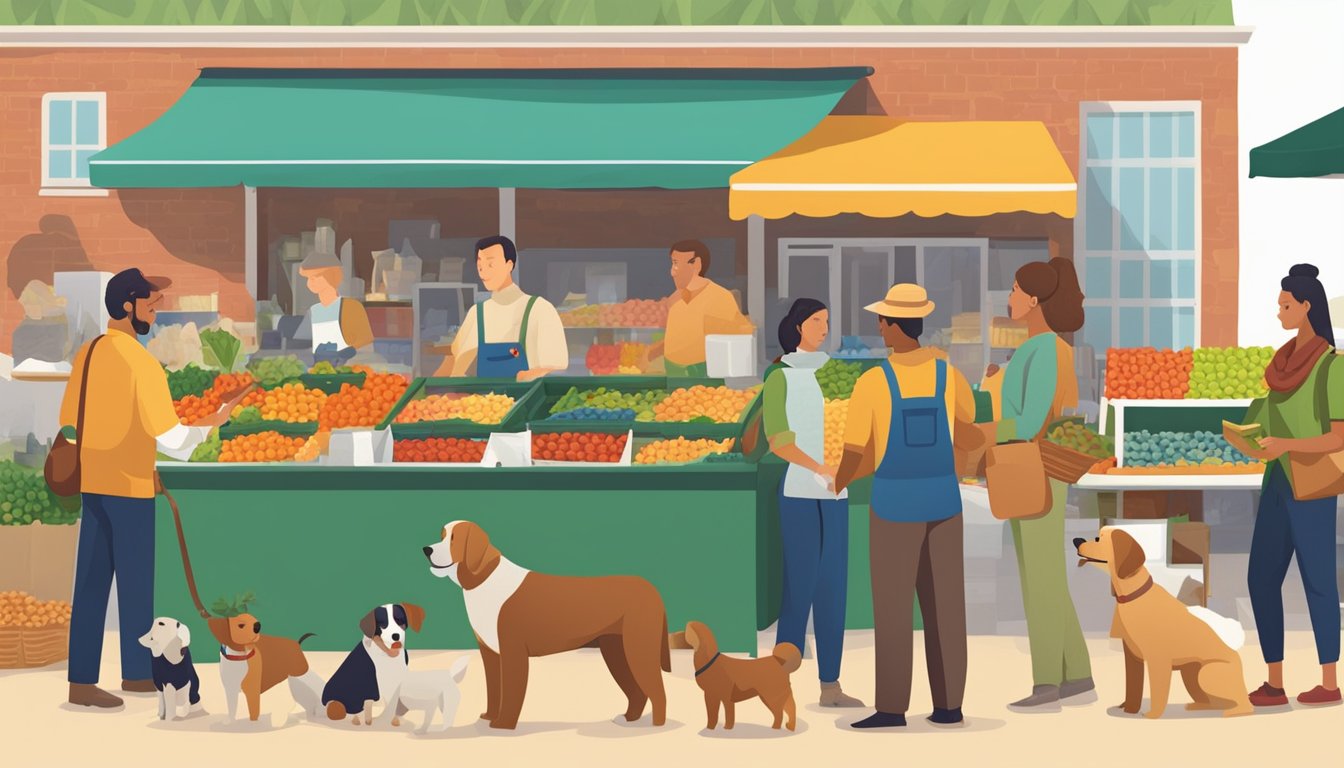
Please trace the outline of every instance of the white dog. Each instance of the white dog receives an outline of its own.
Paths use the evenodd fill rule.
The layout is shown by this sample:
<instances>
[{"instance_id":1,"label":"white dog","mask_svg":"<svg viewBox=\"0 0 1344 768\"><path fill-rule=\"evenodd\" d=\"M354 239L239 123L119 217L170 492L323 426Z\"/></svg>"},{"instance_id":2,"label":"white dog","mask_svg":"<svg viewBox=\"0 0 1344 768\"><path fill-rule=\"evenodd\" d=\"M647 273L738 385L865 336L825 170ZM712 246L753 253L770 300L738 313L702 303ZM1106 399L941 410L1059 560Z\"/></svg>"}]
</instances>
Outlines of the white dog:
<instances>
[{"instance_id":1,"label":"white dog","mask_svg":"<svg viewBox=\"0 0 1344 768\"><path fill-rule=\"evenodd\" d=\"M203 712L200 702L199 681L188 647L190 643L190 632L188 627L169 617L161 617L156 619L146 634L139 638L139 643L150 650L152 655L152 677L158 693L158 716L160 720L175 720L186 717L193 712Z\"/></svg>"},{"instance_id":2,"label":"white dog","mask_svg":"<svg viewBox=\"0 0 1344 768\"><path fill-rule=\"evenodd\" d=\"M416 733L426 734L437 710L442 712L442 723L434 732L443 732L452 726L461 697L458 686L464 678L470 658L464 655L455 660L448 670L408 670L400 688L399 703L409 710L419 710L424 712L424 718ZM398 702L389 702L389 707L395 711Z\"/></svg>"}]
</instances>

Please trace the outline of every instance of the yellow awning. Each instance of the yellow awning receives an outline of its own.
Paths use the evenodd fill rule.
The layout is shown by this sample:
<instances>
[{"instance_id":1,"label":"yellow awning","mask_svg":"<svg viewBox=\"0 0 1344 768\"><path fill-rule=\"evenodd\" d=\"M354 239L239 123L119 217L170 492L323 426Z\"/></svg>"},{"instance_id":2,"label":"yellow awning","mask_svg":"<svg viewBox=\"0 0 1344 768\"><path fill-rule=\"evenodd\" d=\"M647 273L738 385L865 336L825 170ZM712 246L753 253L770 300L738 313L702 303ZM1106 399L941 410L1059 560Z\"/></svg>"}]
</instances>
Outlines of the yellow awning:
<instances>
[{"instance_id":1,"label":"yellow awning","mask_svg":"<svg viewBox=\"0 0 1344 768\"><path fill-rule=\"evenodd\" d=\"M735 173L730 179L730 217L739 220L755 214L772 220L793 215L828 217L848 212L873 217L896 217L911 213L927 218L947 214L970 217L1022 211L1073 218L1076 211L1078 185L1045 126L1039 122L912 122L881 116L831 116L790 146Z\"/></svg>"}]
</instances>

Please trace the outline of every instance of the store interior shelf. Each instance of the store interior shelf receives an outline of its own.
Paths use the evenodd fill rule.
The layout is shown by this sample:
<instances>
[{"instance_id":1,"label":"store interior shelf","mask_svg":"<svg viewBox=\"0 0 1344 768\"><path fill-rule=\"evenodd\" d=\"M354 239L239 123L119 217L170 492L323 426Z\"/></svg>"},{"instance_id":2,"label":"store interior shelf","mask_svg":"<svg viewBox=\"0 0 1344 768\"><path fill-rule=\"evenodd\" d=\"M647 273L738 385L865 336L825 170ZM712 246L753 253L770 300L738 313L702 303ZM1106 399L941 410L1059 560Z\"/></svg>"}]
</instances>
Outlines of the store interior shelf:
<instances>
[{"instance_id":1,"label":"store interior shelf","mask_svg":"<svg viewBox=\"0 0 1344 768\"><path fill-rule=\"evenodd\" d=\"M1194 475L1133 475L1087 474L1074 485L1078 490L1105 492L1153 490L1258 490L1262 484L1262 474Z\"/></svg>"}]
</instances>

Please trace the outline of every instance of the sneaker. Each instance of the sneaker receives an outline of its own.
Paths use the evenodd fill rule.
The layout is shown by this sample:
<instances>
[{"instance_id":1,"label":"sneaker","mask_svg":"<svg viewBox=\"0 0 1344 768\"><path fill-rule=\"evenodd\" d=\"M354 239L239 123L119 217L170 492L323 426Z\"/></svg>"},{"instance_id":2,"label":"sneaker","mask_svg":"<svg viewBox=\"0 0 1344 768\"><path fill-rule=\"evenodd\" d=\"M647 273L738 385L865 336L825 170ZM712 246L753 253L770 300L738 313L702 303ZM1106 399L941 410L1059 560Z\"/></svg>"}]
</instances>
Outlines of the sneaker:
<instances>
[{"instance_id":1,"label":"sneaker","mask_svg":"<svg viewBox=\"0 0 1344 768\"><path fill-rule=\"evenodd\" d=\"M951 709L935 708L933 714L927 718L929 722L941 726L959 725L965 721L960 707Z\"/></svg>"},{"instance_id":2,"label":"sneaker","mask_svg":"<svg viewBox=\"0 0 1344 768\"><path fill-rule=\"evenodd\" d=\"M1060 687L1060 696L1061 700L1071 698L1095 691L1095 684L1091 677L1070 681L1065 681Z\"/></svg>"},{"instance_id":3,"label":"sneaker","mask_svg":"<svg viewBox=\"0 0 1344 768\"><path fill-rule=\"evenodd\" d=\"M864 706L863 702L844 693L838 682L824 683L821 683L820 707L848 708L860 708Z\"/></svg>"},{"instance_id":4,"label":"sneaker","mask_svg":"<svg viewBox=\"0 0 1344 768\"><path fill-rule=\"evenodd\" d=\"M1297 698L1298 703L1307 706L1326 706L1339 704L1342 700L1340 688L1329 690L1320 685L1307 692L1300 694Z\"/></svg>"},{"instance_id":5,"label":"sneaker","mask_svg":"<svg viewBox=\"0 0 1344 768\"><path fill-rule=\"evenodd\" d=\"M124 679L121 684L121 691L131 693L155 693L156 689L153 681L149 679L133 680L126 680Z\"/></svg>"},{"instance_id":6,"label":"sneaker","mask_svg":"<svg viewBox=\"0 0 1344 768\"><path fill-rule=\"evenodd\" d=\"M875 712L874 714L867 718L851 724L851 727L857 729L880 729L902 727L907 726L905 715L879 712Z\"/></svg>"},{"instance_id":7,"label":"sneaker","mask_svg":"<svg viewBox=\"0 0 1344 768\"><path fill-rule=\"evenodd\" d=\"M1061 690L1059 686L1051 685L1034 685L1032 695L1008 705L1012 709L1047 711L1058 708L1061 696Z\"/></svg>"},{"instance_id":8,"label":"sneaker","mask_svg":"<svg viewBox=\"0 0 1344 768\"><path fill-rule=\"evenodd\" d=\"M1290 703L1284 689L1271 687L1267 681L1259 688L1249 694L1249 700L1255 707L1271 707L1286 706Z\"/></svg>"},{"instance_id":9,"label":"sneaker","mask_svg":"<svg viewBox=\"0 0 1344 768\"><path fill-rule=\"evenodd\" d=\"M78 684L70 683L68 700L72 705L110 709L124 706L122 699L91 684Z\"/></svg>"}]
</instances>

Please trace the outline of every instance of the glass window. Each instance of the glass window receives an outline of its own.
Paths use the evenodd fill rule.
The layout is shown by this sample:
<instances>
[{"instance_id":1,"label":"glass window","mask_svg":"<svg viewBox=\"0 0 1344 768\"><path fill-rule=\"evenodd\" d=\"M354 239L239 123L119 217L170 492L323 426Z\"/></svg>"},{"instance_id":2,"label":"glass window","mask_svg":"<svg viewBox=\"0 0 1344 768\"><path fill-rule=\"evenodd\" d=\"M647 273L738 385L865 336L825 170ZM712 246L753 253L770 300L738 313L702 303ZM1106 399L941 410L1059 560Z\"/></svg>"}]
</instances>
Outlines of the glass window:
<instances>
[{"instance_id":1,"label":"glass window","mask_svg":"<svg viewBox=\"0 0 1344 768\"><path fill-rule=\"evenodd\" d=\"M1142 158L1144 154L1144 113L1120 113L1117 117L1119 125L1119 158Z\"/></svg>"},{"instance_id":2,"label":"glass window","mask_svg":"<svg viewBox=\"0 0 1344 768\"><path fill-rule=\"evenodd\" d=\"M69 179L73 178L72 164L73 153L68 150L53 150L48 153L49 160L48 169L48 176L53 179Z\"/></svg>"},{"instance_id":3,"label":"glass window","mask_svg":"<svg viewBox=\"0 0 1344 768\"><path fill-rule=\"evenodd\" d=\"M1174 153L1174 128L1175 114L1168 112L1151 113L1149 120L1150 129L1149 138L1149 156L1155 158L1171 158Z\"/></svg>"},{"instance_id":4,"label":"glass window","mask_svg":"<svg viewBox=\"0 0 1344 768\"><path fill-rule=\"evenodd\" d=\"M1120 250L1142 250L1144 245L1144 170L1139 168L1121 168L1120 173L1119 190L1121 221L1120 243Z\"/></svg>"},{"instance_id":5,"label":"glass window","mask_svg":"<svg viewBox=\"0 0 1344 768\"><path fill-rule=\"evenodd\" d=\"M1159 349L1169 349L1174 347L1174 309L1170 307L1152 307L1149 311L1149 341L1150 345Z\"/></svg>"},{"instance_id":6,"label":"glass window","mask_svg":"<svg viewBox=\"0 0 1344 768\"><path fill-rule=\"evenodd\" d=\"M1194 307L1177 307L1176 312L1175 340L1178 348L1193 347L1195 343L1195 312Z\"/></svg>"},{"instance_id":7,"label":"glass window","mask_svg":"<svg viewBox=\"0 0 1344 768\"><path fill-rule=\"evenodd\" d=\"M1177 155L1182 158L1195 158L1195 153L1194 149L1195 141L1194 115L1188 111L1177 115L1176 122Z\"/></svg>"},{"instance_id":8,"label":"glass window","mask_svg":"<svg viewBox=\"0 0 1344 768\"><path fill-rule=\"evenodd\" d=\"M1098 355L1103 355L1106 349L1114 346L1112 335L1112 317L1114 310L1108 305L1094 305L1090 304L1085 307L1085 322L1082 330L1085 343L1097 351Z\"/></svg>"},{"instance_id":9,"label":"glass window","mask_svg":"<svg viewBox=\"0 0 1344 768\"><path fill-rule=\"evenodd\" d=\"M1087 141L1087 157L1094 159L1108 159L1113 156L1114 132L1115 117L1108 114L1089 114L1086 121Z\"/></svg>"},{"instance_id":10,"label":"glass window","mask_svg":"<svg viewBox=\"0 0 1344 768\"><path fill-rule=\"evenodd\" d=\"M48 140L51 145L69 145L73 143L73 119L72 114L73 102L62 99L60 100L52 100L49 105L48 126Z\"/></svg>"},{"instance_id":11,"label":"glass window","mask_svg":"<svg viewBox=\"0 0 1344 768\"><path fill-rule=\"evenodd\" d=\"M1190 168L1179 168L1176 172L1176 249L1190 251L1194 249L1194 234L1196 225L1194 209L1195 189L1195 170Z\"/></svg>"},{"instance_id":12,"label":"glass window","mask_svg":"<svg viewBox=\"0 0 1344 768\"><path fill-rule=\"evenodd\" d=\"M80 100L76 102L76 114L75 121L76 143L83 145L98 145L101 141L99 126L99 104L95 101Z\"/></svg>"},{"instance_id":13,"label":"glass window","mask_svg":"<svg viewBox=\"0 0 1344 768\"><path fill-rule=\"evenodd\" d=\"M1145 262L1137 259L1120 260L1119 267L1119 299L1140 299L1145 298L1144 272Z\"/></svg>"},{"instance_id":14,"label":"glass window","mask_svg":"<svg viewBox=\"0 0 1344 768\"><path fill-rule=\"evenodd\" d=\"M44 100L46 130L43 136L42 156L44 163L42 183L44 187L88 187L90 158L106 147L103 126L104 95L100 93L59 93L48 95Z\"/></svg>"},{"instance_id":15,"label":"glass window","mask_svg":"<svg viewBox=\"0 0 1344 768\"><path fill-rule=\"evenodd\" d=\"M1113 297L1112 286L1112 259L1108 256L1100 256L1098 257L1088 257L1085 262L1085 295L1099 299Z\"/></svg>"},{"instance_id":16,"label":"glass window","mask_svg":"<svg viewBox=\"0 0 1344 768\"><path fill-rule=\"evenodd\" d=\"M1109 250L1113 248L1111 190L1112 172L1110 168L1089 168L1087 172L1086 215L1086 245L1089 250Z\"/></svg>"},{"instance_id":17,"label":"glass window","mask_svg":"<svg viewBox=\"0 0 1344 768\"><path fill-rule=\"evenodd\" d=\"M1193 300L1196 296L1195 275L1195 261L1191 258L1184 258L1177 262L1176 298Z\"/></svg>"},{"instance_id":18,"label":"glass window","mask_svg":"<svg viewBox=\"0 0 1344 768\"><path fill-rule=\"evenodd\" d=\"M1145 339L1145 314L1144 309L1135 307L1120 307L1119 312L1119 347L1139 347L1146 346Z\"/></svg>"},{"instance_id":19,"label":"glass window","mask_svg":"<svg viewBox=\"0 0 1344 768\"><path fill-rule=\"evenodd\" d=\"M1157 259L1150 262L1150 293L1152 298L1158 298L1167 299L1174 298L1175 290L1175 273L1173 261L1168 259Z\"/></svg>"},{"instance_id":20,"label":"glass window","mask_svg":"<svg viewBox=\"0 0 1344 768\"><path fill-rule=\"evenodd\" d=\"M1172 203L1173 187L1173 174L1171 168L1154 168L1149 171L1149 228L1148 247L1153 250L1171 250L1174 246L1172 227L1173 207Z\"/></svg>"}]
</instances>

